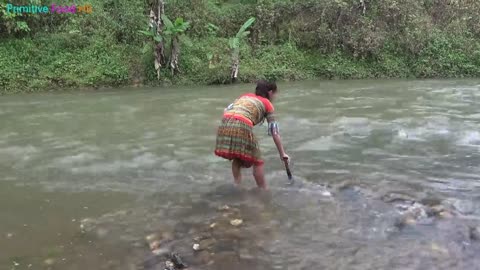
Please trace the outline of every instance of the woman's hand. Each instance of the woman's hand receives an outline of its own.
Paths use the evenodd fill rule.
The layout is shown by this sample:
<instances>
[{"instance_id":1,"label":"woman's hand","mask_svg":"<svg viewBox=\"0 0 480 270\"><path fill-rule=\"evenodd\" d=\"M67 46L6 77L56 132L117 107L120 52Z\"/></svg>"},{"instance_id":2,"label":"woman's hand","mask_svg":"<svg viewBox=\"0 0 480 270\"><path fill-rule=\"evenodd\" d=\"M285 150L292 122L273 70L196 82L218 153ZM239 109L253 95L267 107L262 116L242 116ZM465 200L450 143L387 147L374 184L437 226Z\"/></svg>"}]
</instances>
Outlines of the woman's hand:
<instances>
[{"instance_id":1,"label":"woman's hand","mask_svg":"<svg viewBox=\"0 0 480 270\"><path fill-rule=\"evenodd\" d=\"M280 155L281 160L284 161L290 162L290 157L285 153L284 153Z\"/></svg>"}]
</instances>

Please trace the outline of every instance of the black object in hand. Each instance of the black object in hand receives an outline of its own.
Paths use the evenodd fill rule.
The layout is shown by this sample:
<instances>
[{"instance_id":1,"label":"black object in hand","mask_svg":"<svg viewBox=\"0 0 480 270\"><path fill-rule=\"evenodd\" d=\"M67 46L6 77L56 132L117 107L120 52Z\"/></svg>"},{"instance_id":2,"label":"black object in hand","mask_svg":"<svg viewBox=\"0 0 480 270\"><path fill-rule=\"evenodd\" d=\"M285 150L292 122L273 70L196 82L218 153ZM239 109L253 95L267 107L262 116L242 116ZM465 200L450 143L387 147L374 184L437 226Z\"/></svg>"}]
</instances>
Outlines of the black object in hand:
<instances>
[{"instance_id":1,"label":"black object in hand","mask_svg":"<svg viewBox=\"0 0 480 270\"><path fill-rule=\"evenodd\" d=\"M293 177L290 169L289 162L289 158L284 158L285 170L286 168L287 175L290 182L291 183L293 183Z\"/></svg>"}]
</instances>

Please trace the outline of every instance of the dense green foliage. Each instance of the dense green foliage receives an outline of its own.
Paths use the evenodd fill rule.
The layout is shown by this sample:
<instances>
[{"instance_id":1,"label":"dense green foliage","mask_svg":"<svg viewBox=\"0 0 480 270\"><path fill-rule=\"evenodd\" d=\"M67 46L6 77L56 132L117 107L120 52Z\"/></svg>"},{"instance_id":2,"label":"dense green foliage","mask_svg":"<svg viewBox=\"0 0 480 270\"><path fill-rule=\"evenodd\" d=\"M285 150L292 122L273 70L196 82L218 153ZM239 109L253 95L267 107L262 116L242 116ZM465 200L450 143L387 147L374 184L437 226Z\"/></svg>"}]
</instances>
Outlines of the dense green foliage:
<instances>
[{"instance_id":1,"label":"dense green foliage","mask_svg":"<svg viewBox=\"0 0 480 270\"><path fill-rule=\"evenodd\" d=\"M250 81L260 78L291 80L315 78L444 77L480 77L480 1L458 0L248 0L238 1L189 0L166 0L165 11L169 18L181 18L191 24L181 42L180 74L173 75L165 69L158 83L154 65L152 50L142 50L152 40L138 32L148 27L150 6L154 0L92 0L93 13L89 14L29 14L21 17L5 14L5 0L0 1L0 93L65 87L102 86L131 84L137 81L149 84L166 83L197 83L208 84L229 82L232 57L229 42L245 21L252 17L256 18L246 42L241 43L239 81ZM38 0L23 1L23 4L40 4Z\"/></svg>"}]
</instances>

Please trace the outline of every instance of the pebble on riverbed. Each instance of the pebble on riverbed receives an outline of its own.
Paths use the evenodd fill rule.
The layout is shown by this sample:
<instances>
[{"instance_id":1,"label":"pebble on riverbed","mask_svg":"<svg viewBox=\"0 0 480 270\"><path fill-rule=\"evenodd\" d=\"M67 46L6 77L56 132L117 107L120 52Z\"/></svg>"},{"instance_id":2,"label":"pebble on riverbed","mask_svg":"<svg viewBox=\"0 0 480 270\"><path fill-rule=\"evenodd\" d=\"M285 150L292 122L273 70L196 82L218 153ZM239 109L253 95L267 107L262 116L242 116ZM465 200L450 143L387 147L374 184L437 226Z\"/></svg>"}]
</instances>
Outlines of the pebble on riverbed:
<instances>
[{"instance_id":1,"label":"pebble on riverbed","mask_svg":"<svg viewBox=\"0 0 480 270\"><path fill-rule=\"evenodd\" d=\"M175 270L175 266L173 262L169 260L168 259L165 263L165 270Z\"/></svg>"},{"instance_id":2,"label":"pebble on riverbed","mask_svg":"<svg viewBox=\"0 0 480 270\"><path fill-rule=\"evenodd\" d=\"M415 225L416 223L416 221L413 217L409 216L405 218L404 223L408 225Z\"/></svg>"},{"instance_id":3,"label":"pebble on riverbed","mask_svg":"<svg viewBox=\"0 0 480 270\"><path fill-rule=\"evenodd\" d=\"M230 210L230 207L227 205L223 205L225 206L219 207L219 210L224 210L222 211Z\"/></svg>"},{"instance_id":4,"label":"pebble on riverbed","mask_svg":"<svg viewBox=\"0 0 480 270\"><path fill-rule=\"evenodd\" d=\"M449 253L447 249L438 245L439 244L433 243L432 242L431 247L432 251L435 251L443 254L447 254Z\"/></svg>"},{"instance_id":5,"label":"pebble on riverbed","mask_svg":"<svg viewBox=\"0 0 480 270\"><path fill-rule=\"evenodd\" d=\"M430 206L431 213L435 215L437 215L442 212L445 211L445 207L442 205L435 205L431 207Z\"/></svg>"},{"instance_id":6,"label":"pebble on riverbed","mask_svg":"<svg viewBox=\"0 0 480 270\"><path fill-rule=\"evenodd\" d=\"M149 243L150 243L159 239L157 234L149 234L151 235L147 235L145 238L145 240Z\"/></svg>"},{"instance_id":7,"label":"pebble on riverbed","mask_svg":"<svg viewBox=\"0 0 480 270\"><path fill-rule=\"evenodd\" d=\"M55 263L55 260L51 258L47 258L49 259L44 260L44 264L51 266L52 265Z\"/></svg>"},{"instance_id":8,"label":"pebble on riverbed","mask_svg":"<svg viewBox=\"0 0 480 270\"><path fill-rule=\"evenodd\" d=\"M242 224L243 222L243 220L239 219L233 219L235 220L231 220L230 223L232 226L238 226Z\"/></svg>"},{"instance_id":9,"label":"pebble on riverbed","mask_svg":"<svg viewBox=\"0 0 480 270\"><path fill-rule=\"evenodd\" d=\"M158 240L154 241L150 243L149 244L150 250L155 250L159 248L160 246L160 241L156 241Z\"/></svg>"},{"instance_id":10,"label":"pebble on riverbed","mask_svg":"<svg viewBox=\"0 0 480 270\"><path fill-rule=\"evenodd\" d=\"M451 218L454 216L448 211L443 211L439 213L438 216L445 219Z\"/></svg>"}]
</instances>

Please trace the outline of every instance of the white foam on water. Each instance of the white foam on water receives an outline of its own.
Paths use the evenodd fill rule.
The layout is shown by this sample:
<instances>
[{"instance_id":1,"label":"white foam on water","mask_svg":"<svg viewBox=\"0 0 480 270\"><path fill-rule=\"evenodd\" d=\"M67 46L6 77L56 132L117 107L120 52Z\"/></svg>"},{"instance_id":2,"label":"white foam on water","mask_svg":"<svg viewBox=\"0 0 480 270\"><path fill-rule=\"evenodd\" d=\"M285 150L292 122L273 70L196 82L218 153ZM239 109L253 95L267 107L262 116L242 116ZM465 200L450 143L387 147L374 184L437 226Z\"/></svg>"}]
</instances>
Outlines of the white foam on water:
<instances>
[{"instance_id":1,"label":"white foam on water","mask_svg":"<svg viewBox=\"0 0 480 270\"><path fill-rule=\"evenodd\" d=\"M345 170L337 169L339 170L332 169L334 170L323 170L324 173L335 174L349 174L352 172L349 170Z\"/></svg>"},{"instance_id":2,"label":"white foam on water","mask_svg":"<svg viewBox=\"0 0 480 270\"><path fill-rule=\"evenodd\" d=\"M99 158L98 156L90 153L83 152L76 155L68 156L63 157L55 159L53 162L54 167L61 167L70 166L74 164L83 163L94 160Z\"/></svg>"},{"instance_id":3,"label":"white foam on water","mask_svg":"<svg viewBox=\"0 0 480 270\"><path fill-rule=\"evenodd\" d=\"M340 97L339 100L352 101L356 100L356 97Z\"/></svg>"},{"instance_id":4,"label":"white foam on water","mask_svg":"<svg viewBox=\"0 0 480 270\"><path fill-rule=\"evenodd\" d=\"M389 153L382 149L376 148L370 148L362 150L362 155L366 155L383 156L390 155Z\"/></svg>"},{"instance_id":5,"label":"white foam on water","mask_svg":"<svg viewBox=\"0 0 480 270\"><path fill-rule=\"evenodd\" d=\"M472 119L480 119L480 113L476 113L478 114L472 114L467 117L467 118Z\"/></svg>"},{"instance_id":6,"label":"white foam on water","mask_svg":"<svg viewBox=\"0 0 480 270\"><path fill-rule=\"evenodd\" d=\"M0 138L5 139L9 139L11 137L15 137L19 135L17 132L11 132L4 134L0 135Z\"/></svg>"},{"instance_id":7,"label":"white foam on water","mask_svg":"<svg viewBox=\"0 0 480 270\"><path fill-rule=\"evenodd\" d=\"M404 139L408 138L408 134L405 130L401 129L402 130L399 130L397 134L399 138L403 138Z\"/></svg>"},{"instance_id":8,"label":"white foam on water","mask_svg":"<svg viewBox=\"0 0 480 270\"><path fill-rule=\"evenodd\" d=\"M310 183L302 180L297 177L293 177L296 178L292 184L288 184L286 180L284 185L280 185L275 184L270 186L269 189L274 191L291 192L297 192L303 195L308 195L321 196L318 198L332 199L333 195L327 188L319 184Z\"/></svg>"},{"instance_id":9,"label":"white foam on water","mask_svg":"<svg viewBox=\"0 0 480 270\"><path fill-rule=\"evenodd\" d=\"M334 125L345 126L362 126L367 125L369 124L369 120L368 118L358 117L341 117L334 122Z\"/></svg>"},{"instance_id":10,"label":"white foam on water","mask_svg":"<svg viewBox=\"0 0 480 270\"><path fill-rule=\"evenodd\" d=\"M149 131L151 132L146 132L143 137L145 139L152 139L157 137L157 133L155 132L153 132Z\"/></svg>"},{"instance_id":11,"label":"white foam on water","mask_svg":"<svg viewBox=\"0 0 480 270\"><path fill-rule=\"evenodd\" d=\"M136 107L127 105L121 105L120 108L122 111L119 113L124 114L122 113L132 114L140 110L138 109L140 108Z\"/></svg>"},{"instance_id":12,"label":"white foam on water","mask_svg":"<svg viewBox=\"0 0 480 270\"><path fill-rule=\"evenodd\" d=\"M336 120L332 125L333 126L340 130L344 133L346 133L352 136L369 136L371 133L372 129L370 125L370 121L368 118L356 117L340 117L342 118Z\"/></svg>"},{"instance_id":13,"label":"white foam on water","mask_svg":"<svg viewBox=\"0 0 480 270\"><path fill-rule=\"evenodd\" d=\"M449 118L444 116L437 116L435 117L430 117L424 120L419 126L411 128L404 127L405 124L412 125L419 124L412 121L394 121L400 124L400 126L397 131L396 138L403 140L422 141L426 141L434 137L443 137L451 135L453 127L451 126Z\"/></svg>"},{"instance_id":14,"label":"white foam on water","mask_svg":"<svg viewBox=\"0 0 480 270\"><path fill-rule=\"evenodd\" d=\"M27 145L29 146L11 146L4 148L0 148L0 156L3 155L10 158L15 158L20 159L25 161L30 159L33 155L38 153L39 152L38 148L35 147L31 145Z\"/></svg>"},{"instance_id":15,"label":"white foam on water","mask_svg":"<svg viewBox=\"0 0 480 270\"><path fill-rule=\"evenodd\" d=\"M137 167L153 166L154 165L159 161L159 159L156 155L146 152L148 153L145 153L132 159L131 164L132 162L132 166Z\"/></svg>"},{"instance_id":16,"label":"white foam on water","mask_svg":"<svg viewBox=\"0 0 480 270\"><path fill-rule=\"evenodd\" d=\"M71 168L72 173L106 173L117 172L122 170L126 170L146 168L151 168L159 162L160 158L152 153L144 153L143 155L137 156L130 160L118 160L111 162L104 162L96 163L91 165Z\"/></svg>"},{"instance_id":17,"label":"white foam on water","mask_svg":"<svg viewBox=\"0 0 480 270\"><path fill-rule=\"evenodd\" d=\"M39 134L43 137L52 137L54 134L50 132L43 132Z\"/></svg>"},{"instance_id":18,"label":"white foam on water","mask_svg":"<svg viewBox=\"0 0 480 270\"><path fill-rule=\"evenodd\" d=\"M474 146L480 146L480 132L478 131L465 131L460 137L457 141L458 146L459 145Z\"/></svg>"},{"instance_id":19,"label":"white foam on water","mask_svg":"<svg viewBox=\"0 0 480 270\"><path fill-rule=\"evenodd\" d=\"M26 120L36 120L40 118L55 119L63 118L61 119L63 120L69 118L72 116L72 113L68 112L53 112L49 113L38 113L30 115L27 115L23 117Z\"/></svg>"},{"instance_id":20,"label":"white foam on water","mask_svg":"<svg viewBox=\"0 0 480 270\"><path fill-rule=\"evenodd\" d=\"M163 169L170 170L174 171L180 168L181 167L181 163L179 161L175 160L169 160L161 165Z\"/></svg>"},{"instance_id":21,"label":"white foam on water","mask_svg":"<svg viewBox=\"0 0 480 270\"><path fill-rule=\"evenodd\" d=\"M77 147L82 145L82 142L78 141L58 140L54 140L52 144L52 148L56 149L67 148Z\"/></svg>"},{"instance_id":22,"label":"white foam on water","mask_svg":"<svg viewBox=\"0 0 480 270\"><path fill-rule=\"evenodd\" d=\"M323 137L305 142L295 149L295 151L328 151L334 149L343 148L347 146L345 145L334 141L334 139L330 136L325 136L327 137Z\"/></svg>"}]
</instances>

